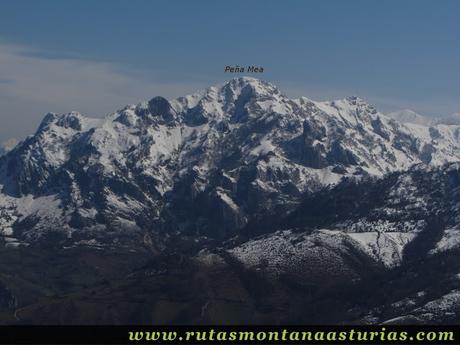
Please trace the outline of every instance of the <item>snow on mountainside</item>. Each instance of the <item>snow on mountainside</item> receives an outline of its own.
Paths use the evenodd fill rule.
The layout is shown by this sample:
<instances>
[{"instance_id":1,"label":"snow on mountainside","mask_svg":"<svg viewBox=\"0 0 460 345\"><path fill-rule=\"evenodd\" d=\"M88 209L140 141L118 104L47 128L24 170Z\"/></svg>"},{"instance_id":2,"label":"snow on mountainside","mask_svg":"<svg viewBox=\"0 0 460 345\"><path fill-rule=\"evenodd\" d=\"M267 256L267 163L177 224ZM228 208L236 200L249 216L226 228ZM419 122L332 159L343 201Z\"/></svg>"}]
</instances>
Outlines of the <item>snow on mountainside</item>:
<instances>
[{"instance_id":1,"label":"snow on mountainside","mask_svg":"<svg viewBox=\"0 0 460 345\"><path fill-rule=\"evenodd\" d=\"M292 210L298 205L304 193L317 191L326 185L336 184L345 176L381 176L392 171L405 170L418 163L437 165L460 160L460 126L439 125L402 124L381 113L361 99L354 97L328 102L316 102L305 98L289 99L270 83L245 77L186 96L169 101L159 96L137 105L129 105L102 119L90 119L76 112L60 115L48 113L35 134L29 137L0 159L0 230L7 243L29 242L48 236L56 236L70 243L103 244L150 242L154 234L180 232L221 238L238 233L253 219L267 214Z\"/></svg>"},{"instance_id":2,"label":"snow on mountainside","mask_svg":"<svg viewBox=\"0 0 460 345\"><path fill-rule=\"evenodd\" d=\"M387 116L399 122L403 123L407 123L428 126L434 125L437 123L437 119L430 118L422 115L418 114L412 110L408 109L392 112L387 114Z\"/></svg>"},{"instance_id":3,"label":"snow on mountainside","mask_svg":"<svg viewBox=\"0 0 460 345\"><path fill-rule=\"evenodd\" d=\"M282 227L290 230L268 234L230 250L236 257L250 267L258 266L263 261L267 262L273 271L280 271L277 262L299 271L298 265L310 265L313 261L330 255L323 253L331 250L337 258L358 252L372 261L390 268L400 265L403 261L404 251L406 256L416 251L417 255L432 255L448 251L460 247L460 243L458 239L460 223L459 209L460 191L460 163L451 163L441 167L414 166L406 172L396 172L379 179L369 177L363 181L345 180L339 184L305 197L299 207L277 223L273 220L275 229ZM432 220L438 220L440 224L434 224Z\"/></svg>"}]
</instances>

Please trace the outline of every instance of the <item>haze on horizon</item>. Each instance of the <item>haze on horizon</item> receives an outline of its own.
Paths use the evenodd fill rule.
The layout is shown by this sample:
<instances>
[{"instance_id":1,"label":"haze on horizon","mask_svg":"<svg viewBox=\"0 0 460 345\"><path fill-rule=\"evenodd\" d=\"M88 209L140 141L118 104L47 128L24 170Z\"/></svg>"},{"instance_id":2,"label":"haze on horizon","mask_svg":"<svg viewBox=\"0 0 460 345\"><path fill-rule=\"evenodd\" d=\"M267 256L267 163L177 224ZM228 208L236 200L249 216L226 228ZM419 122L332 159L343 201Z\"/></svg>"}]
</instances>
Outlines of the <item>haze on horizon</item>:
<instances>
[{"instance_id":1,"label":"haze on horizon","mask_svg":"<svg viewBox=\"0 0 460 345\"><path fill-rule=\"evenodd\" d=\"M264 73L250 75L276 84L283 92L292 97L305 96L317 100L341 98L357 94L384 112L408 108L427 116L446 116L459 111L458 84L460 77L460 27L460 2L453 0L440 2L415 0L375 2L363 1L292 1L288 3L271 1L237 1L230 3L208 1L192 2L170 1L82 1L69 3L52 0L33 2L6 0L0 5L0 142L23 137L34 132L45 113L50 111L60 113L76 110L88 116L101 117L125 105L160 95L171 98L187 94L241 75L224 73L225 65L255 65L264 67Z\"/></svg>"}]
</instances>

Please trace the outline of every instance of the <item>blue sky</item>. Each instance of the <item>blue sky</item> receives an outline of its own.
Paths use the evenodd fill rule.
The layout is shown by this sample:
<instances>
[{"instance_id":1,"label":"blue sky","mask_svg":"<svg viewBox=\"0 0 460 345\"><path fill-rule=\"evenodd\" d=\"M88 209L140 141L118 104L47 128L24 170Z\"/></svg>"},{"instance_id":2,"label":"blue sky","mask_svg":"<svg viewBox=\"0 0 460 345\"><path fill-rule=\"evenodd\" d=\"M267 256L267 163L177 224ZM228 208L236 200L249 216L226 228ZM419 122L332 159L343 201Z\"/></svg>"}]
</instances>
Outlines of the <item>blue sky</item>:
<instances>
[{"instance_id":1,"label":"blue sky","mask_svg":"<svg viewBox=\"0 0 460 345\"><path fill-rule=\"evenodd\" d=\"M421 0L387 1L294 1L173 1L114 1L75 1L2 1L0 7L0 142L12 136L20 138L32 132L46 111L62 112L77 110L92 116L102 116L127 103L134 103L159 94L172 98L233 77L223 72L225 65L257 65L266 68L260 78L274 82L283 91L293 97L303 95L315 99L329 99L355 95L365 98L383 111L408 108L427 115L446 115L460 111L460 0L426 1Z\"/></svg>"}]
</instances>

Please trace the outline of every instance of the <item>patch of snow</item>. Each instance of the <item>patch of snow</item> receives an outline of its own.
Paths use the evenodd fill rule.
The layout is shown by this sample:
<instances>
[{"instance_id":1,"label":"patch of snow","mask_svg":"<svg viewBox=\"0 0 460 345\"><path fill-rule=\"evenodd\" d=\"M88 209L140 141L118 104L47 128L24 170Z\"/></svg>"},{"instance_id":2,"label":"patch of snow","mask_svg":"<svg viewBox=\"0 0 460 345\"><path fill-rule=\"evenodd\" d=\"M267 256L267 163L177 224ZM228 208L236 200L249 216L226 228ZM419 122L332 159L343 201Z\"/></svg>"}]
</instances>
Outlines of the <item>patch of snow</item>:
<instances>
[{"instance_id":1,"label":"patch of snow","mask_svg":"<svg viewBox=\"0 0 460 345\"><path fill-rule=\"evenodd\" d=\"M451 249L458 248L460 245L460 229L458 228L451 228L444 230L443 237L439 240L434 249L430 250L429 254L435 254L443 252Z\"/></svg>"}]
</instances>

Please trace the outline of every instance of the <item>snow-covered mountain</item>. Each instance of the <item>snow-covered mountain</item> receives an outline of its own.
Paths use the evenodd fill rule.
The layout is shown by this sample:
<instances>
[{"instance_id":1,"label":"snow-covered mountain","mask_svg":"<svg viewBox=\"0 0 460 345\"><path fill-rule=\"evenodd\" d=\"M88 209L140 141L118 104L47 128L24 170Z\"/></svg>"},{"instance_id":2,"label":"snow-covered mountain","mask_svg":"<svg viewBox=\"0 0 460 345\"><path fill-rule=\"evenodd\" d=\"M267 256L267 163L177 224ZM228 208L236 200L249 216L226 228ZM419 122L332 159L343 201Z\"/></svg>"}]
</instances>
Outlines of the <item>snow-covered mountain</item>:
<instances>
[{"instance_id":1,"label":"snow-covered mountain","mask_svg":"<svg viewBox=\"0 0 460 345\"><path fill-rule=\"evenodd\" d=\"M298 207L304 194L316 192L325 186L338 183L343 177L383 176L389 172L406 170L418 163L436 166L460 160L460 126L401 123L381 113L361 99L354 97L328 102L316 102L306 98L290 99L271 84L260 80L245 77L234 79L222 85L211 87L192 95L171 100L156 97L147 102L127 106L102 119L92 119L75 112L61 115L47 114L36 132L0 158L0 227L4 240L9 244L26 243L52 236L72 244L78 243L96 245L127 243L155 244L158 236L175 233L222 238L237 234L253 221L271 214L285 213Z\"/></svg>"},{"instance_id":2,"label":"snow-covered mountain","mask_svg":"<svg viewBox=\"0 0 460 345\"><path fill-rule=\"evenodd\" d=\"M289 276L298 284L306 286L317 285L322 287L334 284L344 287L352 283L352 292L360 291L376 303L375 308L365 311L372 303L361 303L358 298L354 307L349 306L346 315L352 315L351 310L360 310L356 317L360 322L415 323L440 323L453 322L460 317L459 300L460 285L458 259L460 251L460 163L451 163L441 167L427 167L419 164L404 172L394 172L382 178L367 178L361 181L349 179L321 191L305 197L300 206L283 219L271 219L274 228L283 229L256 237L229 247L225 251L248 269L278 279ZM350 303L351 293L342 303ZM379 299L380 294L386 297ZM323 298L331 298L326 294Z\"/></svg>"},{"instance_id":3,"label":"snow-covered mountain","mask_svg":"<svg viewBox=\"0 0 460 345\"><path fill-rule=\"evenodd\" d=\"M382 178L368 177L363 180L345 179L337 185L329 187L305 197L297 208L285 217L278 220L271 219L273 229L290 229L259 237L254 242L249 241L234 250L237 255L251 262L258 262L266 256L274 256L282 252L282 256L290 256L290 266L294 266L292 260L308 262L312 260L302 260L303 255L312 256L315 251L306 249L311 247L310 242L315 242L318 250L322 245L337 254L342 251L357 250L375 262L389 268L397 266L403 262L403 254L409 244L414 246L422 237L426 255L432 255L460 247L460 216L459 212L460 188L460 163L452 163L439 167L427 167L422 164L416 165L407 171L391 173ZM289 255L290 250L276 250L285 242L286 246L298 251L298 255ZM250 248L251 259L244 257L246 248ZM432 224L434 220L439 221L439 226L435 231ZM258 246L263 246L258 258L256 254ZM266 257L267 262L273 263L277 261Z\"/></svg>"},{"instance_id":4,"label":"snow-covered mountain","mask_svg":"<svg viewBox=\"0 0 460 345\"><path fill-rule=\"evenodd\" d=\"M0 243L6 246L30 245L20 250L0 247L1 257L8 264L0 274L0 317L4 323L27 322L112 322L145 322L151 324L151 316L166 322L209 323L216 320L239 323L457 323L460 319L460 226L460 126L418 121L416 117L386 116L357 96L328 102L288 98L272 84L252 78L239 78L172 101L158 96L138 105L129 105L101 119L92 119L75 112L61 115L47 114L36 132L0 157ZM103 314L109 304L117 307Z\"/></svg>"},{"instance_id":5,"label":"snow-covered mountain","mask_svg":"<svg viewBox=\"0 0 460 345\"><path fill-rule=\"evenodd\" d=\"M450 115L440 118L439 122L442 123L450 125L460 125L460 113L454 113Z\"/></svg>"}]
</instances>

